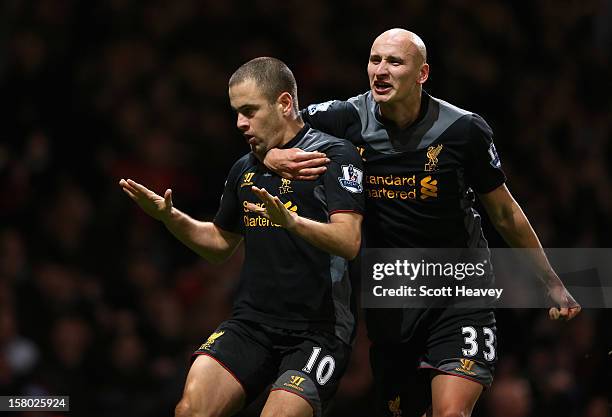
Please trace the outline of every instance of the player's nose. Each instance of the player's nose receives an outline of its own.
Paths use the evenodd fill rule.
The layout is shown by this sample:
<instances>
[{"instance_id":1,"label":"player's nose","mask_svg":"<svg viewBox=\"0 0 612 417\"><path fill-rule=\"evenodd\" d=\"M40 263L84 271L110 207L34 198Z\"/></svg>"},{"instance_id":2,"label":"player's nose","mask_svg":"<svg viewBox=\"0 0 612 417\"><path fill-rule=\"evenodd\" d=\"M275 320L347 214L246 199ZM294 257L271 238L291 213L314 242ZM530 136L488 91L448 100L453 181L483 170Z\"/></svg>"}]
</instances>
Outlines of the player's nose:
<instances>
[{"instance_id":1,"label":"player's nose","mask_svg":"<svg viewBox=\"0 0 612 417\"><path fill-rule=\"evenodd\" d=\"M248 118L241 114L238 114L236 124L238 129L243 132L248 130L249 126Z\"/></svg>"},{"instance_id":2,"label":"player's nose","mask_svg":"<svg viewBox=\"0 0 612 417\"><path fill-rule=\"evenodd\" d=\"M381 61L376 67L374 73L374 74L378 77L384 76L388 74L388 66L386 62L385 61Z\"/></svg>"}]
</instances>

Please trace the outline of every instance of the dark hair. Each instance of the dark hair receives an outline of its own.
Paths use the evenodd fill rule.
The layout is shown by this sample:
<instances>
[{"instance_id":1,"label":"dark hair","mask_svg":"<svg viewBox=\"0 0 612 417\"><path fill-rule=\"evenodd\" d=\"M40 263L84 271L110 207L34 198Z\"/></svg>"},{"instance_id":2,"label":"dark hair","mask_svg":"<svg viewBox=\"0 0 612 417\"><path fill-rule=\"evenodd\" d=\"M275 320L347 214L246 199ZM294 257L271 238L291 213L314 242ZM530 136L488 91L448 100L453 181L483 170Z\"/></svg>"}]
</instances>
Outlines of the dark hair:
<instances>
[{"instance_id":1,"label":"dark hair","mask_svg":"<svg viewBox=\"0 0 612 417\"><path fill-rule=\"evenodd\" d=\"M238 68L231 76L229 82L230 87L241 83L247 80L253 80L261 90L270 103L275 102L279 95L285 92L290 93L293 99L293 107L296 113L298 113L297 83L292 72L285 63L275 58L269 57L258 57L247 62Z\"/></svg>"}]
</instances>

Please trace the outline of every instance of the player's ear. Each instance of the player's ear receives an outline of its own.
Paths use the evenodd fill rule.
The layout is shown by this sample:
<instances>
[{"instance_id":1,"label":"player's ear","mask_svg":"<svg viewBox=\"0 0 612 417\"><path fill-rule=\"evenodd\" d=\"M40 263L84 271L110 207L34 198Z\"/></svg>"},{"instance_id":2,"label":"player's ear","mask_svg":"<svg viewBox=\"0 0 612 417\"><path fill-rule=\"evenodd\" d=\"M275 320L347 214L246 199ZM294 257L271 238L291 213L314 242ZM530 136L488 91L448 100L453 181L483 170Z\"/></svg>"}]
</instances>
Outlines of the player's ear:
<instances>
[{"instance_id":1,"label":"player's ear","mask_svg":"<svg viewBox=\"0 0 612 417\"><path fill-rule=\"evenodd\" d=\"M423 84L427 81L429 74L429 66L427 63L423 63L419 72L419 75L417 81L419 84Z\"/></svg>"},{"instance_id":2,"label":"player's ear","mask_svg":"<svg viewBox=\"0 0 612 417\"><path fill-rule=\"evenodd\" d=\"M284 92L279 95L277 102L280 107L283 116L288 116L291 114L293 105L293 98L289 92Z\"/></svg>"}]
</instances>

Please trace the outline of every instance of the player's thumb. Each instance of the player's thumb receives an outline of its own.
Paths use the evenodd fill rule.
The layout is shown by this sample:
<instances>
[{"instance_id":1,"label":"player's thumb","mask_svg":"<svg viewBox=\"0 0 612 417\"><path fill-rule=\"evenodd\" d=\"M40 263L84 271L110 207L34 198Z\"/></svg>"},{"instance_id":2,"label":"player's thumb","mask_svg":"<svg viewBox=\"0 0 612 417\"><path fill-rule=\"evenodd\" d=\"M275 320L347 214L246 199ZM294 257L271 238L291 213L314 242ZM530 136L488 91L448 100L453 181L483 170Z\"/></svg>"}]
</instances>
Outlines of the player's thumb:
<instances>
[{"instance_id":1,"label":"player's thumb","mask_svg":"<svg viewBox=\"0 0 612 417\"><path fill-rule=\"evenodd\" d=\"M172 190L170 189L168 189L165 191L164 198L166 204L166 208L169 209L172 207Z\"/></svg>"},{"instance_id":2,"label":"player's thumb","mask_svg":"<svg viewBox=\"0 0 612 417\"><path fill-rule=\"evenodd\" d=\"M553 307L549 309L549 316L551 320L555 320L559 319L560 315L560 310L555 307Z\"/></svg>"}]
</instances>

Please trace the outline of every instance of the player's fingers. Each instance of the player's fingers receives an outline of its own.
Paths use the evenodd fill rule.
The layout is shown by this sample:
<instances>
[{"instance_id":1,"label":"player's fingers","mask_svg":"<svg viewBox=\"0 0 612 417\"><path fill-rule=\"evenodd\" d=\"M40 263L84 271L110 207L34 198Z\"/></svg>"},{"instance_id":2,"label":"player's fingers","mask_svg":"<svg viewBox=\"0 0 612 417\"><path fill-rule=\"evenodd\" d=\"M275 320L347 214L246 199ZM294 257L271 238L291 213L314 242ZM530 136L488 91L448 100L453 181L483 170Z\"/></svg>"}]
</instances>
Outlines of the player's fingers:
<instances>
[{"instance_id":1,"label":"player's fingers","mask_svg":"<svg viewBox=\"0 0 612 417\"><path fill-rule=\"evenodd\" d=\"M549 309L549 315L550 319L555 320L557 320L559 317L560 316L559 311L556 307L553 307Z\"/></svg>"},{"instance_id":2,"label":"player's fingers","mask_svg":"<svg viewBox=\"0 0 612 417\"><path fill-rule=\"evenodd\" d=\"M295 177L295 180L308 181L316 180L319 176L317 175L314 175L310 176L299 176Z\"/></svg>"},{"instance_id":3,"label":"player's fingers","mask_svg":"<svg viewBox=\"0 0 612 417\"><path fill-rule=\"evenodd\" d=\"M314 158L316 159L312 159L302 162L296 163L296 169L301 170L308 168L314 168L323 166L331 161L327 158Z\"/></svg>"},{"instance_id":4,"label":"player's fingers","mask_svg":"<svg viewBox=\"0 0 612 417\"><path fill-rule=\"evenodd\" d=\"M299 170L298 174L301 176L317 176L321 175L325 173L327 169L326 167L318 167L314 168L307 168Z\"/></svg>"},{"instance_id":5,"label":"player's fingers","mask_svg":"<svg viewBox=\"0 0 612 417\"><path fill-rule=\"evenodd\" d=\"M124 187L122 189L129 197L135 201L137 201L137 197L128 189Z\"/></svg>"},{"instance_id":6,"label":"player's fingers","mask_svg":"<svg viewBox=\"0 0 612 417\"><path fill-rule=\"evenodd\" d=\"M259 206L249 202L245 207L251 212L252 212L265 218L269 220L270 218L266 208L262 207Z\"/></svg>"},{"instance_id":7,"label":"player's fingers","mask_svg":"<svg viewBox=\"0 0 612 417\"><path fill-rule=\"evenodd\" d=\"M145 187L133 180L128 178L126 181L131 187L138 188L145 188Z\"/></svg>"},{"instance_id":8,"label":"player's fingers","mask_svg":"<svg viewBox=\"0 0 612 417\"><path fill-rule=\"evenodd\" d=\"M146 187L130 179L126 180L130 186L137 191L145 195L149 196L154 194L154 192L150 190Z\"/></svg>"},{"instance_id":9,"label":"player's fingers","mask_svg":"<svg viewBox=\"0 0 612 417\"><path fill-rule=\"evenodd\" d=\"M568 312L567 320L571 320L572 319L580 313L581 309L580 305L576 307L573 307L569 309L569 314Z\"/></svg>"},{"instance_id":10,"label":"player's fingers","mask_svg":"<svg viewBox=\"0 0 612 417\"><path fill-rule=\"evenodd\" d=\"M265 212L265 209L252 203L248 202L246 206L247 210L248 210L255 213L261 213Z\"/></svg>"},{"instance_id":11,"label":"player's fingers","mask_svg":"<svg viewBox=\"0 0 612 417\"><path fill-rule=\"evenodd\" d=\"M293 158L294 162L298 162L307 161L313 159L317 159L326 158L326 154L325 154L321 152L316 152L300 151L295 154Z\"/></svg>"},{"instance_id":12,"label":"player's fingers","mask_svg":"<svg viewBox=\"0 0 612 417\"><path fill-rule=\"evenodd\" d=\"M126 188L132 188L129 184L129 178L128 180L124 179L120 179L119 184L121 187Z\"/></svg>"},{"instance_id":13,"label":"player's fingers","mask_svg":"<svg viewBox=\"0 0 612 417\"><path fill-rule=\"evenodd\" d=\"M569 309L567 307L563 307L559 309L559 316L564 319L567 319L568 317Z\"/></svg>"},{"instance_id":14,"label":"player's fingers","mask_svg":"<svg viewBox=\"0 0 612 417\"><path fill-rule=\"evenodd\" d=\"M123 187L126 189L130 191L136 198L140 200L145 199L149 199L148 195L135 188L128 185L127 187Z\"/></svg>"},{"instance_id":15,"label":"player's fingers","mask_svg":"<svg viewBox=\"0 0 612 417\"><path fill-rule=\"evenodd\" d=\"M273 197L273 202L277 209L282 212L284 210L286 210L286 208L279 198L276 196Z\"/></svg>"},{"instance_id":16,"label":"player's fingers","mask_svg":"<svg viewBox=\"0 0 612 417\"><path fill-rule=\"evenodd\" d=\"M261 199L265 197L268 193L267 192L264 188L261 188L261 189L255 186L252 186L252 190L256 196L257 196Z\"/></svg>"},{"instance_id":17,"label":"player's fingers","mask_svg":"<svg viewBox=\"0 0 612 417\"><path fill-rule=\"evenodd\" d=\"M267 219L269 219L269 215L266 209L260 207L253 204L245 206L248 211L253 213L259 216L261 216Z\"/></svg>"},{"instance_id":18,"label":"player's fingers","mask_svg":"<svg viewBox=\"0 0 612 417\"><path fill-rule=\"evenodd\" d=\"M266 204L268 204L272 203L272 199L270 194L263 188L260 189L254 186L253 185L252 189L255 194L260 200Z\"/></svg>"}]
</instances>

